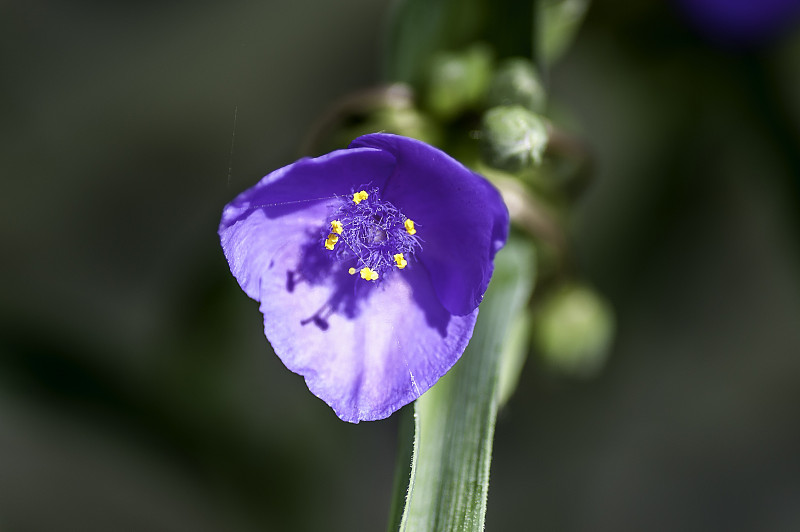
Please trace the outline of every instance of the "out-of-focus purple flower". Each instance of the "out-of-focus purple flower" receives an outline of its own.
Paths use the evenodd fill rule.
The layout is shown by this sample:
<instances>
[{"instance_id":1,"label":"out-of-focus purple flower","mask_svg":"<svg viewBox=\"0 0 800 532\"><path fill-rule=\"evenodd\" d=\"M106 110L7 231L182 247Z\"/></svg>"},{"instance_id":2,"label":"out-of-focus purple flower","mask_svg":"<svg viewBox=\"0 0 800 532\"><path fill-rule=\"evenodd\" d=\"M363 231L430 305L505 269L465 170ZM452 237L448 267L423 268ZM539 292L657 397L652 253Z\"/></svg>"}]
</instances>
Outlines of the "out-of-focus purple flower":
<instances>
[{"instance_id":1,"label":"out-of-focus purple flower","mask_svg":"<svg viewBox=\"0 0 800 532\"><path fill-rule=\"evenodd\" d=\"M225 207L218 233L232 272L245 292L260 303L266 334L276 353L290 370L304 376L310 391L328 403L342 420L353 422L385 418L429 389L460 357L471 337L481 300L492 273L494 255L506 242L509 223L507 210L498 192L485 180L439 150L417 140L386 134L371 134L354 140L349 147L314 159L305 158L269 174Z\"/></svg>"},{"instance_id":2,"label":"out-of-focus purple flower","mask_svg":"<svg viewBox=\"0 0 800 532\"><path fill-rule=\"evenodd\" d=\"M749 44L764 40L785 30L797 22L800 15L800 0L678 0L689 17L700 30L711 38L725 44Z\"/></svg>"}]
</instances>

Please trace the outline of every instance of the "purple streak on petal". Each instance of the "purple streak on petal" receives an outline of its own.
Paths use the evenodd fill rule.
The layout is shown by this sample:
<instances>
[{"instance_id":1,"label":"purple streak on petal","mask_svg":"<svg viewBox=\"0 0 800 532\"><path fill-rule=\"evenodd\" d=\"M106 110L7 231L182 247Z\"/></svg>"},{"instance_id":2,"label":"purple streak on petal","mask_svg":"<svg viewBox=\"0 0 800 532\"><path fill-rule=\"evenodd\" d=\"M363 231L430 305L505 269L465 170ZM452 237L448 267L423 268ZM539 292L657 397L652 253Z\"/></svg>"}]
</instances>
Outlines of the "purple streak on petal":
<instances>
[{"instance_id":1,"label":"purple streak on petal","mask_svg":"<svg viewBox=\"0 0 800 532\"><path fill-rule=\"evenodd\" d=\"M341 270L316 283L299 282L288 291L284 273L302 270L301 264L308 259L308 250L302 245L290 243L269 251L274 261L274 274L263 277L260 286L260 298L265 331L276 353L290 370L304 376L310 390L332 407L341 419L351 422L382 419L419 396L445 374L460 357L471 336L478 309L465 316L452 316L441 304L433 292L427 272L416 263L401 271L393 271L378 285L366 282Z\"/></svg>"},{"instance_id":2,"label":"purple streak on petal","mask_svg":"<svg viewBox=\"0 0 800 532\"><path fill-rule=\"evenodd\" d=\"M480 302L490 279L493 268L493 256L506 242L509 225L508 212L498 192L482 177L468 169L441 151L417 140L386 134L374 134L361 137L351 142L351 148L372 147L385 150L396 157L397 167L383 190L383 198L392 202L408 217L417 223L419 236L423 242L422 249L417 255L430 274L436 293L446 309L454 314L463 315L470 313Z\"/></svg>"}]
</instances>

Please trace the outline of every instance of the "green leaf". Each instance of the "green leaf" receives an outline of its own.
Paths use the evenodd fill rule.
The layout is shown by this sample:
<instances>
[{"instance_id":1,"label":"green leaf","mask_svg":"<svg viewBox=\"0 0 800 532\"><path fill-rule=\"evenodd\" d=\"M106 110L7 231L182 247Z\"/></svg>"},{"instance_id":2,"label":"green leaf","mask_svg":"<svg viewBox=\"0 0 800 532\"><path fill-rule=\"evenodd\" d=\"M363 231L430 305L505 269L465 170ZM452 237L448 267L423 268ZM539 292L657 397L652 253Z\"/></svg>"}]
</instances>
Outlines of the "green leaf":
<instances>
[{"instance_id":1,"label":"green leaf","mask_svg":"<svg viewBox=\"0 0 800 532\"><path fill-rule=\"evenodd\" d=\"M405 495L405 509L400 517L399 530L406 532L431 531L482 531L484 527L492 446L496 416L500 400L501 374L509 374L504 377L506 384L517 381L514 371L519 371L519 351L527 352L527 342L519 343L519 333L513 330L520 317L527 318L526 307L532 291L535 275L535 257L531 243L512 238L496 258L494 275L481 306L480 314L473 337L462 358L453 369L415 403L413 450L410 476L406 466L407 490L403 493L401 482L394 496L399 499ZM390 530L397 530L397 513L390 523Z\"/></svg>"},{"instance_id":2,"label":"green leaf","mask_svg":"<svg viewBox=\"0 0 800 532\"><path fill-rule=\"evenodd\" d=\"M530 351L532 332L531 324L533 320L532 312L524 308L511 324L503 346L503 350L501 354L501 363L498 388L499 406L503 407L510 398L516 388L523 365Z\"/></svg>"},{"instance_id":3,"label":"green leaf","mask_svg":"<svg viewBox=\"0 0 800 532\"><path fill-rule=\"evenodd\" d=\"M400 528L404 512L405 500L409 484L409 464L412 464L413 458L415 423L415 417L408 406L400 411L399 436L399 446L396 459L394 476L393 495L391 503L387 532L397 532Z\"/></svg>"},{"instance_id":4,"label":"green leaf","mask_svg":"<svg viewBox=\"0 0 800 532\"><path fill-rule=\"evenodd\" d=\"M581 23L589 5L589 0L541 0L539 4L539 10L537 14L538 24L537 38L539 42L537 47L545 64L549 65L556 61L566 50L571 43Z\"/></svg>"}]
</instances>

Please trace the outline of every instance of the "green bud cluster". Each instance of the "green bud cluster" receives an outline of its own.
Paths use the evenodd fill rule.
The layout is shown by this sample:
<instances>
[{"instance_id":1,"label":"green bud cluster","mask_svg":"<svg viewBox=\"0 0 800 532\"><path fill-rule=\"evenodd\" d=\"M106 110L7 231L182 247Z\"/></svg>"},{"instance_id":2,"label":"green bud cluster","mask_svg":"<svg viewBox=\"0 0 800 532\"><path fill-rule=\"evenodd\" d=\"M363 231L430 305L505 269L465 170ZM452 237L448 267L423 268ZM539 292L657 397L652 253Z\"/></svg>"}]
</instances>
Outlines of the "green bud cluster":
<instances>
[{"instance_id":1,"label":"green bud cluster","mask_svg":"<svg viewBox=\"0 0 800 532\"><path fill-rule=\"evenodd\" d=\"M510 58L500 64L493 75L489 88L486 101L488 109L483 116L481 127L481 153L485 163L495 168L514 173L540 165L548 140L548 130L547 123L541 115L546 105L546 93L541 80L534 66L529 60L522 58Z\"/></svg>"}]
</instances>

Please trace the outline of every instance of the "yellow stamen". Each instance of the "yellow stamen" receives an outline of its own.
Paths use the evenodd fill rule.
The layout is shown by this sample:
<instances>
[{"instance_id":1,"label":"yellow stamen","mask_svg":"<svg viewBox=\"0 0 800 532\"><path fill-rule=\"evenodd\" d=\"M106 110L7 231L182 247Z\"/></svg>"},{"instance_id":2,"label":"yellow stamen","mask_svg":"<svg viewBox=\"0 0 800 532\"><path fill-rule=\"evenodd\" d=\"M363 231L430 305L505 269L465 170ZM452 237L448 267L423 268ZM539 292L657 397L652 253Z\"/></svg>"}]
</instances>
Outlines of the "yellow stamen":
<instances>
[{"instance_id":1,"label":"yellow stamen","mask_svg":"<svg viewBox=\"0 0 800 532\"><path fill-rule=\"evenodd\" d=\"M409 219L406 219L404 223L405 228L408 234L412 235L416 234L415 224L413 220Z\"/></svg>"},{"instance_id":2,"label":"yellow stamen","mask_svg":"<svg viewBox=\"0 0 800 532\"><path fill-rule=\"evenodd\" d=\"M394 255L394 259L398 268L401 269L405 268L408 264L402 253L399 253Z\"/></svg>"},{"instance_id":3,"label":"yellow stamen","mask_svg":"<svg viewBox=\"0 0 800 532\"><path fill-rule=\"evenodd\" d=\"M360 271L361 278L365 280L373 281L378 279L378 273L372 270L368 267L363 267Z\"/></svg>"},{"instance_id":4,"label":"yellow stamen","mask_svg":"<svg viewBox=\"0 0 800 532\"><path fill-rule=\"evenodd\" d=\"M353 195L353 200L355 204L359 204L362 201L368 198L368 194L366 191L362 190L363 191L358 192Z\"/></svg>"},{"instance_id":5,"label":"yellow stamen","mask_svg":"<svg viewBox=\"0 0 800 532\"><path fill-rule=\"evenodd\" d=\"M342 223L338 220L334 220L332 221L331 222L332 232L338 234L342 234L343 231L343 227Z\"/></svg>"},{"instance_id":6,"label":"yellow stamen","mask_svg":"<svg viewBox=\"0 0 800 532\"><path fill-rule=\"evenodd\" d=\"M334 245L338 242L339 236L333 233L330 233L327 238L325 242L325 248L329 250L333 250L334 249Z\"/></svg>"},{"instance_id":7,"label":"yellow stamen","mask_svg":"<svg viewBox=\"0 0 800 532\"><path fill-rule=\"evenodd\" d=\"M355 274L357 270L353 267L350 267L348 271L350 275L354 275Z\"/></svg>"}]
</instances>

